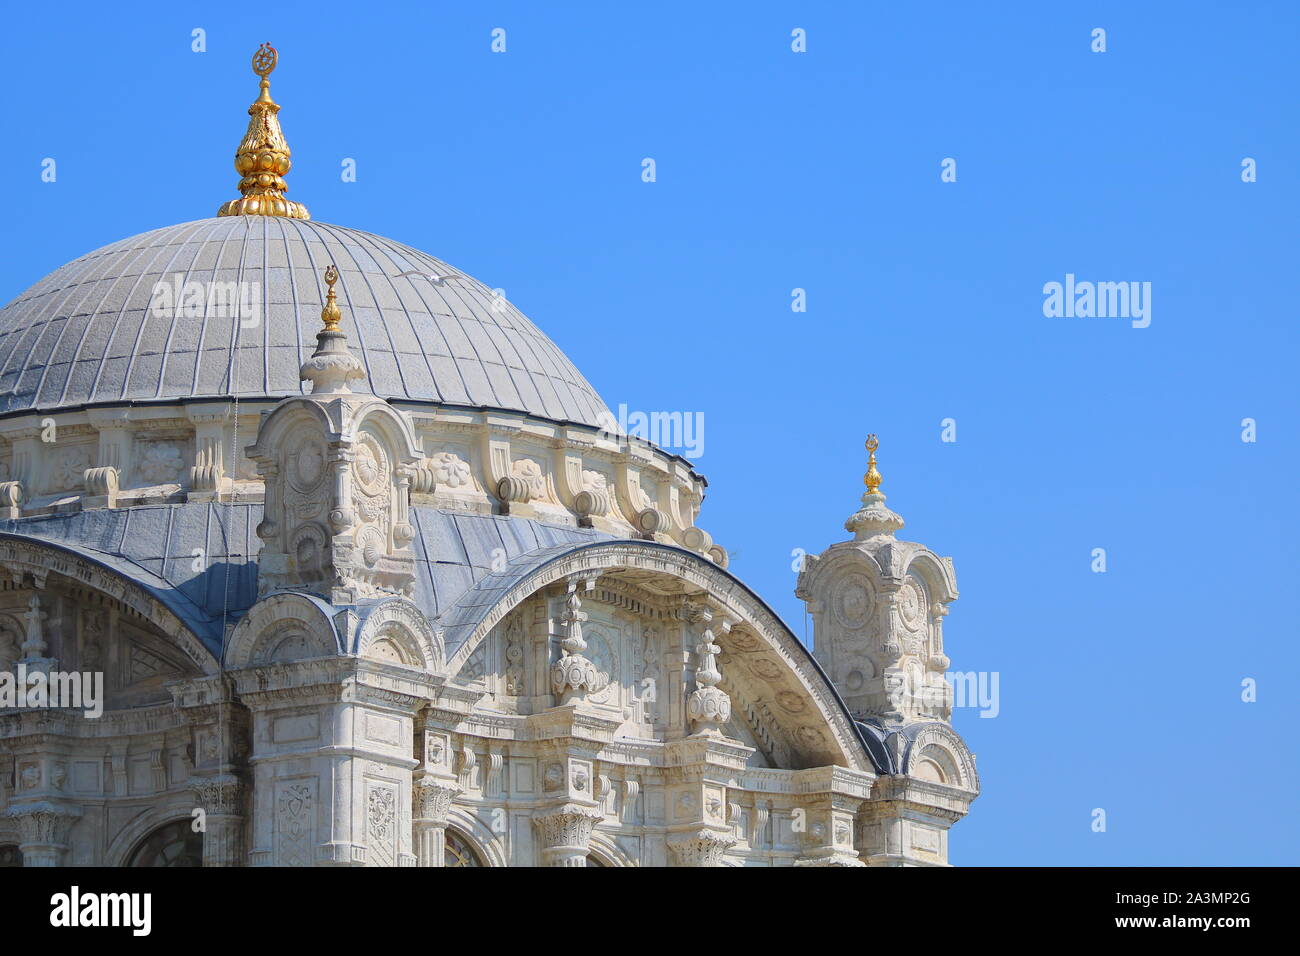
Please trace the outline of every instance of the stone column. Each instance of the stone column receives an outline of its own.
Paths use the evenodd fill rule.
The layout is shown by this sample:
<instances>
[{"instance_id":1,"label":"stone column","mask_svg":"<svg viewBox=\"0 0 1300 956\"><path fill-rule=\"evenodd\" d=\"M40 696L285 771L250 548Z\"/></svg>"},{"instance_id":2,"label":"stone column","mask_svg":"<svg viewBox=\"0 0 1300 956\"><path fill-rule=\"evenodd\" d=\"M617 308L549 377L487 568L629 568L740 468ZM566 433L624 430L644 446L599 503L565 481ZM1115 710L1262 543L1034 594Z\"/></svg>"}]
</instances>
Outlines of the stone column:
<instances>
[{"instance_id":1,"label":"stone column","mask_svg":"<svg viewBox=\"0 0 1300 956\"><path fill-rule=\"evenodd\" d=\"M445 832L448 820L448 814L455 798L462 790L454 780L427 774L414 781L414 801L413 822L416 865L422 867L441 867L445 865Z\"/></svg>"},{"instance_id":2,"label":"stone column","mask_svg":"<svg viewBox=\"0 0 1300 956\"><path fill-rule=\"evenodd\" d=\"M606 818L596 794L598 767L596 758L606 743L612 740L623 721L621 713L613 714L592 706L571 703L528 717L527 728L529 738L543 742L540 755L541 789L548 803L533 811L532 822L538 838L540 862L542 866L585 866L591 835L595 826Z\"/></svg>"},{"instance_id":3,"label":"stone column","mask_svg":"<svg viewBox=\"0 0 1300 956\"><path fill-rule=\"evenodd\" d=\"M45 801L15 806L7 814L16 821L20 837L20 849L25 867L55 867L63 865L65 855L68 849L67 839L73 825L82 814L81 808Z\"/></svg>"},{"instance_id":4,"label":"stone column","mask_svg":"<svg viewBox=\"0 0 1300 956\"><path fill-rule=\"evenodd\" d=\"M245 832L246 824L245 805L247 793L246 785L239 777L229 774L195 778L189 783L196 795L198 807L204 811L205 831L203 845L203 867L231 867L244 866L247 860Z\"/></svg>"},{"instance_id":5,"label":"stone column","mask_svg":"<svg viewBox=\"0 0 1300 956\"><path fill-rule=\"evenodd\" d=\"M591 833L595 825L603 819L603 814L591 807L569 803L551 809L543 810L532 818L542 842L542 865L549 867L585 867Z\"/></svg>"},{"instance_id":6,"label":"stone column","mask_svg":"<svg viewBox=\"0 0 1300 956\"><path fill-rule=\"evenodd\" d=\"M245 866L248 862L247 831L250 793L246 778L249 743L249 715L244 707L233 700L228 683L220 677L206 677L172 683L169 687L178 710L188 723L191 735L190 753L193 769L188 785L195 794L195 809L201 810L204 827L203 862L204 867L226 867Z\"/></svg>"}]
</instances>

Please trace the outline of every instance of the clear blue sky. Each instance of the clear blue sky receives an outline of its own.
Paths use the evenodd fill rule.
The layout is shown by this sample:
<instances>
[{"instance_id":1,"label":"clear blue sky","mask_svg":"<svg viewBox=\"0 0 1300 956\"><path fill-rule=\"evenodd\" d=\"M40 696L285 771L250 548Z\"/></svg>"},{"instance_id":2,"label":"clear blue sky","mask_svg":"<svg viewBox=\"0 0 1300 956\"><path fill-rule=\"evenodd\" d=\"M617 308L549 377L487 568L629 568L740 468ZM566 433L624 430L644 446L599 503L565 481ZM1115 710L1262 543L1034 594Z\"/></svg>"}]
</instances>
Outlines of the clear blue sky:
<instances>
[{"instance_id":1,"label":"clear blue sky","mask_svg":"<svg viewBox=\"0 0 1300 956\"><path fill-rule=\"evenodd\" d=\"M1038 3L274 4L274 16L231 5L12 5L2 40L7 146L0 154L6 220L0 296L5 302L61 263L128 234L212 215L236 190L231 160L257 87L247 61L264 39L281 51L272 87L294 156L289 192L319 219L387 235L443 258L505 292L561 346L613 407L704 412L710 494L700 523L737 554L732 568L802 631L790 552L832 544L860 494L864 434L877 431L888 502L909 521L904 535L954 557L961 591L945 628L954 669L1000 673L1001 715L955 719L977 754L985 792L950 840L958 864L1294 864L1297 850L1297 471L1297 85L1300 11L1283 3ZM1135 330L1123 319L1044 318L1042 285L1070 273L1087 280L1152 282L1152 325ZM42 158L58 160L58 183L40 182ZM1258 680L1258 703L1239 700L1244 677ZM489 52L494 27L507 30L507 54ZM192 28L207 29L207 53L190 52ZM790 52L794 27L808 31L808 53ZM943 158L957 159L958 182L939 181ZM807 289L808 312L790 312L794 287ZM341 183L342 158L356 159L358 182ZM958 442L941 443L940 421L955 418ZM1258 442L1240 441L1244 417L1258 420ZM1107 53L1089 51L1094 27L1107 30ZM1108 573L1089 570L1095 547L1107 549ZM1241 182L1242 158L1257 160L1258 182ZM642 158L657 160L657 183L641 182ZM1091 832L1094 807L1107 811L1107 833Z\"/></svg>"}]
</instances>

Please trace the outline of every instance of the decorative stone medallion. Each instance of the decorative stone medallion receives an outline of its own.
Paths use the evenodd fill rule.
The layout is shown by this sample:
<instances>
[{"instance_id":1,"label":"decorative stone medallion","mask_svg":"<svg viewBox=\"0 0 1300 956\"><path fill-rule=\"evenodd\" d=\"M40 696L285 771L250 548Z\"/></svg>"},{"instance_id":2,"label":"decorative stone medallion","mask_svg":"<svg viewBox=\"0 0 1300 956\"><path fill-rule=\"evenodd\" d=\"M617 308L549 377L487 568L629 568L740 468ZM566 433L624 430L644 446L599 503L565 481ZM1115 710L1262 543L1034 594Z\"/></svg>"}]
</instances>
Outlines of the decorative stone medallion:
<instances>
[{"instance_id":1,"label":"decorative stone medallion","mask_svg":"<svg viewBox=\"0 0 1300 956\"><path fill-rule=\"evenodd\" d=\"M869 581L863 576L855 574L847 577L836 592L833 601L834 612L838 622L844 627L851 629L859 629L867 623L872 600Z\"/></svg>"},{"instance_id":2,"label":"decorative stone medallion","mask_svg":"<svg viewBox=\"0 0 1300 956\"><path fill-rule=\"evenodd\" d=\"M916 581L908 579L900 589L898 603L900 616L905 627L913 631L919 630L923 626L925 611L925 597Z\"/></svg>"},{"instance_id":3,"label":"decorative stone medallion","mask_svg":"<svg viewBox=\"0 0 1300 956\"><path fill-rule=\"evenodd\" d=\"M381 444L371 435L367 434L362 437L357 445L353 469L360 490L365 494L372 497L380 495L385 489L388 481L389 468L387 455Z\"/></svg>"},{"instance_id":4,"label":"decorative stone medallion","mask_svg":"<svg viewBox=\"0 0 1300 956\"><path fill-rule=\"evenodd\" d=\"M292 446L287 456L288 464L287 475L290 485L298 492L308 494L315 490L324 474L325 454L321 444L309 435L303 437Z\"/></svg>"}]
</instances>

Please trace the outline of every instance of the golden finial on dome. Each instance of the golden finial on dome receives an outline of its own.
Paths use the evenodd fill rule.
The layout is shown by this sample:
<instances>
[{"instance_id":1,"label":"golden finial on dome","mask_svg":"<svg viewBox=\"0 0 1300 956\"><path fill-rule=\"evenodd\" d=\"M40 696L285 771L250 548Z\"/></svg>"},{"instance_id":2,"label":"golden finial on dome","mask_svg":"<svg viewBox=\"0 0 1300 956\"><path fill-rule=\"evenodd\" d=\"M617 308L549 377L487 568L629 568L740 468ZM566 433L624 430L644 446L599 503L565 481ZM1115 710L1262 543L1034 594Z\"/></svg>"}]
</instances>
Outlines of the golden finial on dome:
<instances>
[{"instance_id":1,"label":"golden finial on dome","mask_svg":"<svg viewBox=\"0 0 1300 956\"><path fill-rule=\"evenodd\" d=\"M287 186L283 177L291 167L290 151L277 118L280 107L272 99L269 92L269 76L278 63L278 53L268 42L259 47L252 59L252 71L260 77L260 96L248 109L250 117L248 128L235 156L235 167L242 177L239 183L241 198L223 203L217 216L255 215L276 216L307 220L310 215L305 205L285 198Z\"/></svg>"},{"instance_id":2,"label":"golden finial on dome","mask_svg":"<svg viewBox=\"0 0 1300 956\"><path fill-rule=\"evenodd\" d=\"M864 480L868 494L879 494L878 490L883 478L877 468L875 453L879 445L876 434L872 433L866 439L865 446L869 453L868 470L864 476Z\"/></svg>"},{"instance_id":3,"label":"golden finial on dome","mask_svg":"<svg viewBox=\"0 0 1300 956\"><path fill-rule=\"evenodd\" d=\"M339 275L335 265L331 264L325 270L324 277L328 290L325 304L321 314L325 330L329 332L336 332L340 330L341 313L337 304L334 286L338 279Z\"/></svg>"}]
</instances>

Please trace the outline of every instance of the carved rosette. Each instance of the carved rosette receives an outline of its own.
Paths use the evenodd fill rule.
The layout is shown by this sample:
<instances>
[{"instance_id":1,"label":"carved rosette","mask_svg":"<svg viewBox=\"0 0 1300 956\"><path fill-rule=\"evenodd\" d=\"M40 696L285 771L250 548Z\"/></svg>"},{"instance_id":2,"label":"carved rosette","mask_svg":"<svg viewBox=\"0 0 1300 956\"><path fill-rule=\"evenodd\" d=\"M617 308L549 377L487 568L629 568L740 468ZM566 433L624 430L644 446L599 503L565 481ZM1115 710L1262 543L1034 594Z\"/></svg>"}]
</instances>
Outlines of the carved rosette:
<instances>
[{"instance_id":1,"label":"carved rosette","mask_svg":"<svg viewBox=\"0 0 1300 956\"><path fill-rule=\"evenodd\" d=\"M603 815L598 809L572 804L566 804L554 809L545 811L532 818L542 843L542 865L553 867L585 867L591 833L595 825L603 819Z\"/></svg>"},{"instance_id":2,"label":"carved rosette","mask_svg":"<svg viewBox=\"0 0 1300 956\"><path fill-rule=\"evenodd\" d=\"M698 830L681 833L670 836L667 842L675 857L679 867L718 867L724 865L725 854L737 842L737 838L729 831L702 828Z\"/></svg>"}]
</instances>

